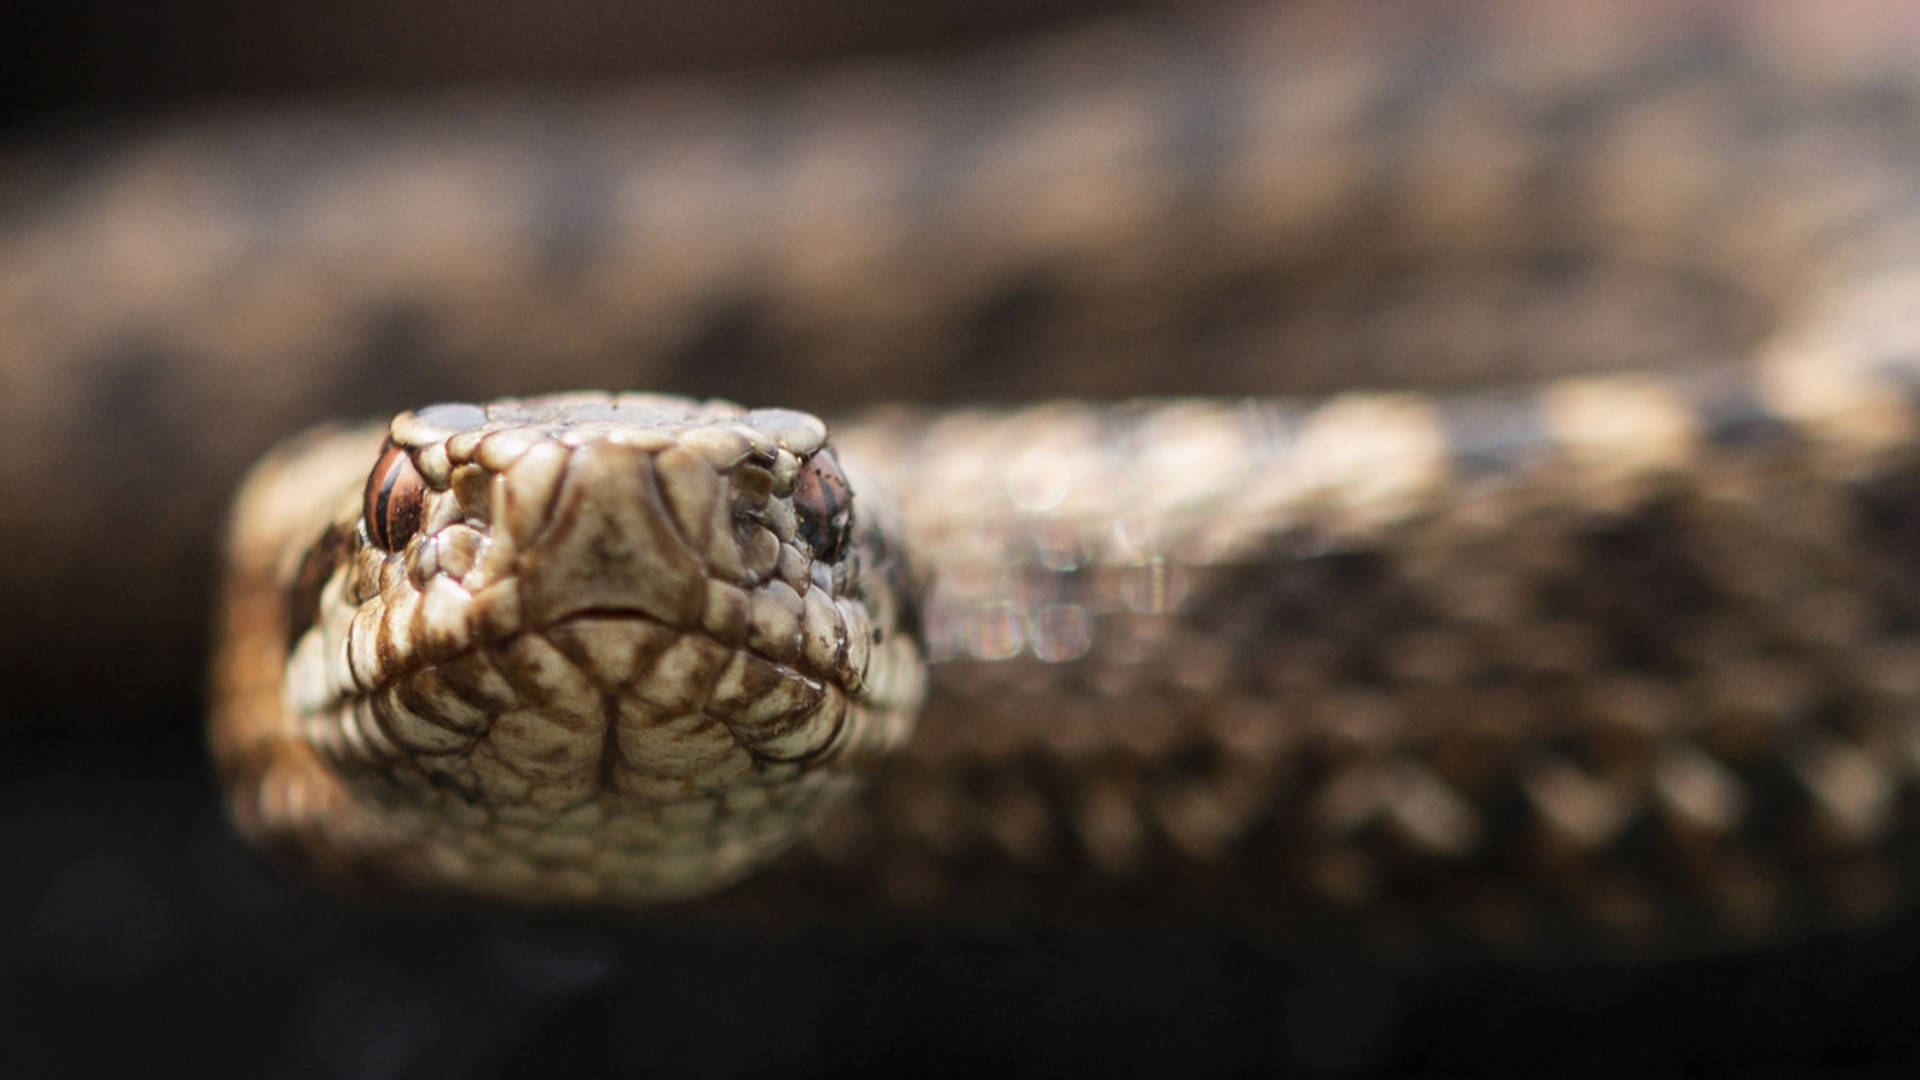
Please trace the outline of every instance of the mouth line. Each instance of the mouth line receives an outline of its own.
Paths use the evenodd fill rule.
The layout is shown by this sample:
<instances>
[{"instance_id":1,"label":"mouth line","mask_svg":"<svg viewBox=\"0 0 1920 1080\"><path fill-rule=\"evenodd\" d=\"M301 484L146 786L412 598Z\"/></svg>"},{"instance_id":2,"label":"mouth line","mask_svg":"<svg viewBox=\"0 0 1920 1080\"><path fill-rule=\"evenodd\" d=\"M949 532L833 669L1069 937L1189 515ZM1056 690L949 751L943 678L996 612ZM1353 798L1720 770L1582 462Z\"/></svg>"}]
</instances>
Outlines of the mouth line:
<instances>
[{"instance_id":1,"label":"mouth line","mask_svg":"<svg viewBox=\"0 0 1920 1080\"><path fill-rule=\"evenodd\" d=\"M452 662L475 653L487 653L522 635L543 634L549 630L588 620L601 620L610 622L649 623L677 634L698 634L714 640L704 628L675 626L637 608L614 606L593 606L573 610L535 626L524 626L500 637L471 641L453 652L428 660L416 655L386 674L379 686L336 696L334 704L344 704L371 698L394 687L404 680L422 671ZM833 687L851 699L858 696L829 674L817 670L803 658L786 660L770 657L744 642L721 643L725 648L742 651L767 663L791 668L824 685Z\"/></svg>"},{"instance_id":2,"label":"mouth line","mask_svg":"<svg viewBox=\"0 0 1920 1080\"><path fill-rule=\"evenodd\" d=\"M547 621L540 627L523 629L517 633L543 633L548 630L590 620L617 622L648 623L676 634L695 634L716 642L727 649L741 651L769 664L790 668L825 685L834 687L852 697L854 692L841 685L831 674L817 670L804 657L785 659L770 656L744 641L732 643L718 640L705 628L698 626L687 627L674 625L638 608L614 606L592 606L570 611Z\"/></svg>"},{"instance_id":3,"label":"mouth line","mask_svg":"<svg viewBox=\"0 0 1920 1080\"><path fill-rule=\"evenodd\" d=\"M642 621L651 622L669 629L684 630L689 628L673 627L656 616L635 607L593 606L568 611L558 617L547 620L542 629L588 619Z\"/></svg>"}]
</instances>

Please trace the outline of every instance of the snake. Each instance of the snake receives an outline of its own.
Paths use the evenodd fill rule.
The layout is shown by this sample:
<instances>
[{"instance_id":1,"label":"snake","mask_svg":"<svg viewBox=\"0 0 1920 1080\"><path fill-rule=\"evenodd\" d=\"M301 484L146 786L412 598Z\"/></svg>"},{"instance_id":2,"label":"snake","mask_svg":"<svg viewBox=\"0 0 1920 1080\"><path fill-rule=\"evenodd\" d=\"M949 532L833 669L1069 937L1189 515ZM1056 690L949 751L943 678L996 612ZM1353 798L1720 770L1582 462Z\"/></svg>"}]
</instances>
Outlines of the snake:
<instances>
[{"instance_id":1,"label":"snake","mask_svg":"<svg viewBox=\"0 0 1920 1080\"><path fill-rule=\"evenodd\" d=\"M1901 7L1465 3L1375 11L1302 3L1118 22L924 69L892 64L763 85L674 85L612 96L222 116L15 155L10 190L0 331L20 355L71 358L62 373L8 383L10 476L30 501L100 449L33 434L106 400L167 435L168 462L115 452L99 495L6 535L12 561L47 567L41 605L97 594L47 552L114 524L178 473L227 478L291 420L391 404L390 419L315 427L265 456L232 504L215 636L209 742L239 830L267 850L348 891L737 921L1196 922L1280 940L1666 948L1756 942L1887 917L1910 901L1920 847L1920 576L1915 573L1920 403L1920 85L1909 59L1920 25ZM195 584L166 569L207 557L218 484L183 481L179 505L118 554L173 608Z\"/></svg>"}]
</instances>

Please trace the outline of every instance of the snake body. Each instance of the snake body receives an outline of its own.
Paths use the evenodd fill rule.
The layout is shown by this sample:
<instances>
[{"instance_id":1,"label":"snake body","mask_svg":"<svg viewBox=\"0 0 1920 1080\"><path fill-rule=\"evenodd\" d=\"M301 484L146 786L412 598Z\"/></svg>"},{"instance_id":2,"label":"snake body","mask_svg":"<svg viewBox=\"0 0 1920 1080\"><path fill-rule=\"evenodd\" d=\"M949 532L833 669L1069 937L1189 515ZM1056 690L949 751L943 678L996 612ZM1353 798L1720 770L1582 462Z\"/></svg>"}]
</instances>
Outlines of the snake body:
<instances>
[{"instance_id":1,"label":"snake body","mask_svg":"<svg viewBox=\"0 0 1920 1080\"><path fill-rule=\"evenodd\" d=\"M363 600L395 581L309 555L320 536L366 538L358 509L381 430L311 436L268 459L236 506L216 686L215 748L243 824L338 877L461 888L524 902L669 900L694 917L1192 918L1286 936L1673 943L1761 938L1895 909L1915 882L1920 595L1914 591L1915 366L1920 363L1920 80L1910 70L1914 17L1896 4L1832 16L1800 9L1566 4L1413 7L1382 20L1314 4L1078 35L927 74L886 68L792 87L398 117L246 119L20 163L6 253L5 336L31 354L74 357L73 376L8 387L9 411L79 416L104 376L137 370L192 407L152 415L225 416L218 439L181 437L178 465L224 476L291 416L316 417L368 391L395 407L576 385L689 391L825 412L832 445L898 500L898 546L927 583L921 623L903 634L932 664L918 724L891 726L858 790L810 802L721 870L710 897L579 869L626 845L550 818L511 817L451 770L399 765L487 841L464 855L432 824L434 858L356 825L401 781L340 779L345 736L315 724L288 661L360 574ZM110 493L5 539L23 559L125 512ZM30 437L6 448L22 490L59 479L54 448ZM161 521L132 562L155 572L205 535ZM507 727L485 709L466 737L509 762ZM958 398L1040 401L996 410L872 405ZM302 565L329 569L315 604Z\"/></svg>"}]
</instances>

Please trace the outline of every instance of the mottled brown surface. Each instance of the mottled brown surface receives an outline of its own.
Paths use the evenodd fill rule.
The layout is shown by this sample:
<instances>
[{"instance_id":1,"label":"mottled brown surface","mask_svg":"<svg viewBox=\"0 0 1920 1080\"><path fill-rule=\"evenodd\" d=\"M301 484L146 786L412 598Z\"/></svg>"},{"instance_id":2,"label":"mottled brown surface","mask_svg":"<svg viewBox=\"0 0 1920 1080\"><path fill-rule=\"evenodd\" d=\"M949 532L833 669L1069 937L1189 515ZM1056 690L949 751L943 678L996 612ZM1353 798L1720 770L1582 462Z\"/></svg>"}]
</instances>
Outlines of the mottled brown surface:
<instances>
[{"instance_id":1,"label":"mottled brown surface","mask_svg":"<svg viewBox=\"0 0 1920 1080\"><path fill-rule=\"evenodd\" d=\"M1624 17L1571 5L1524 19L1467 10L1350 22L1310 8L1224 27L1173 19L984 57L927 73L888 64L844 76L728 90L688 84L595 98L449 99L439 104L232 112L21 147L5 169L0 450L10 511L0 521L0 558L19 568L5 650L27 662L13 700L27 721L86 699L97 715L192 692L222 504L245 463L287 432L327 416L378 413L431 401L586 386L644 386L841 412L875 401L1303 389L1507 377L1525 366L1603 366L1745 347L1826 271L1807 251L1807 224L1844 219L1862 237L1906 202L1898 166L1912 156L1900 7L1802 27L1791 13L1743 23L1723 8ZM66 656L116 656L116 685L102 686ZM1539 274L1581 287L1543 294Z\"/></svg>"},{"instance_id":2,"label":"mottled brown surface","mask_svg":"<svg viewBox=\"0 0 1920 1080\"><path fill-rule=\"evenodd\" d=\"M446 235L500 255L431 280L463 292L440 328L474 379L511 374L495 350L571 364L621 343L674 380L706 370L704 348L753 359L763 382L847 406L864 400L1501 385L1460 398L1352 397L1323 406L1178 404L1112 413L1063 405L1004 420L911 414L841 425L843 441L902 493L906 544L937 581L927 609L938 668L928 727L856 814L820 840L829 911L1013 918L1173 911L1262 930L1547 944L1582 935L1637 945L1759 938L1893 910L1908 890L1913 758L1911 556L1881 521L1910 491L1914 196L1901 168L1915 91L1890 52L1907 19L1850 23L1817 51L1794 15L1593 13L1570 5L1547 17L1492 5L1432 25L1355 22L1306 6L1231 22L1066 38L976 69L977 82L841 83L722 113L728 129L679 129L675 141L571 147L598 168L577 248L553 252L550 207ZM470 196L545 192L554 172L480 142L462 149L494 164ZM401 252L326 303L424 271ZM1523 389L1526 378L1622 368L1658 376ZM535 250L565 270L509 283L496 275ZM452 188L387 228L425 227Z\"/></svg>"},{"instance_id":3,"label":"mottled brown surface","mask_svg":"<svg viewBox=\"0 0 1920 1080\"><path fill-rule=\"evenodd\" d=\"M780 363L792 339L762 301L788 288L785 277L757 278L745 293L689 279L704 316L667 332L626 308L613 335L572 337L620 237L604 231L598 152L626 161L631 145L687 147L743 114L700 109L672 132L609 107L596 128L567 104L244 115L27 146L5 169L0 474L9 516L0 534L13 613L0 641L14 680L9 719L59 736L7 761L0 823L10 855L0 1019L18 1073L101 1073L188 1053L237 1070L302 1075L422 1075L576 1067L584 1071L897 1073L938 1061L955 1071L1104 1069L1115 1074L1391 1068L1403 1071L1902 1070L1914 1061L1914 926L1640 968L1424 969L1357 960L1278 962L1237 942L1042 936L853 941L653 928L555 935L522 926L395 918L327 904L268 880L233 847L190 739L218 509L244 461L299 423L459 396L638 380L662 333L676 358L658 385L759 399L748 361ZM1356 187L1345 163L1282 190L1357 200L1275 266L1217 278L1205 269L1228 220L1210 182L1147 215L1187 241L1127 246L1147 269L1093 245L1100 305L1081 322L1051 320L1085 281L1045 254L991 270L991 305L934 338L926 374L920 349L884 347L883 371L820 384L818 408L853 403L863 385L886 397L1011 396L1055 390L1201 387L1198 362L1274 313L1408 296L1421 317L1372 321L1360 342L1305 334L1304 357L1388 383L1410 328L1461 324L1431 311L1482 311L1511 284L1584 266L1554 257L1465 276L1457 260L1404 260L1397 291L1373 287L1384 261L1345 236L1412 236L1390 198L1409 177L1453 177L1474 209L1521 214L1480 237L1531 237L1596 205L1578 195L1532 202L1563 170L1522 169L1540 183L1504 187L1500 148L1557 148L1551 161L1606 163L1657 225L1629 346L1671 356L1675 341L1753 343L1833 275L1778 255L1803 250L1799 224L1851 216L1868 254L1897 254L1913 159L1910 17L1901 5L1647 6L1675 20L1647 45L1612 7L1555 8L1531 21L1546 58L1501 77L1475 63L1486 26L1458 10L1394 15L1432 60L1392 69L1408 96L1381 116L1389 131L1427 131L1417 170L1370 158ZM789 152L778 141L747 154L675 155L710 202L707 256L725 266L778 251L859 256L738 210L794 206L736 181ZM1612 27L1628 37L1582 93L1541 99L1543 126L1417 103L1426 92L1580 71ZM1020 168L948 231L911 231L942 276L973 253L952 235L994 238L1009 194L1038 190ZM1180 162L1241 145L1236 94L1199 96ZM468 211L520 196L513 162L535 162L545 259L511 257L517 212ZM213 207L238 207L253 257L205 282L194 253L233 237ZM1897 550L1911 549L1905 496L1882 482L1860 521ZM1307 126L1276 158L1302 173L1352 159ZM930 176L965 181L1005 135L953 142ZM1161 323L1167 266L1192 270L1200 305ZM365 224L318 246L260 243L314 220ZM1630 559L1659 520L1601 543L1654 581L1669 571ZM1569 351L1496 348L1483 375ZM1092 327L1087 364L1033 362ZM1730 114L1745 135L1701 153L1698 133ZM1564 340L1550 305L1512 339ZM835 305L861 297L858 274L815 285ZM808 215L830 237L855 216L829 205ZM1702 103L1647 113L1613 111L1647 99ZM745 257L727 248L743 232L766 239ZM655 116L682 115L688 95L667 95ZM953 105L935 115L984 118L1004 113ZM422 169L413 185L369 161ZM1363 62L1349 71L1363 88L1384 69ZM1672 251L1712 255L1675 273ZM1644 125L1595 139L1623 114ZM342 282L340 307L312 282ZM536 314L518 303L531 272ZM746 115L778 116L763 96Z\"/></svg>"},{"instance_id":4,"label":"mottled brown surface","mask_svg":"<svg viewBox=\"0 0 1920 1080\"><path fill-rule=\"evenodd\" d=\"M925 661L908 573L874 515L829 520L808 493L824 471L840 476L820 421L804 414L644 395L571 395L403 412L377 441L373 429L302 436L254 470L236 503L209 739L238 826L263 849L294 857L319 877L393 890L475 896L531 906L583 903L635 908L714 892L793 844L825 805L842 800L908 732L925 691Z\"/></svg>"}]
</instances>

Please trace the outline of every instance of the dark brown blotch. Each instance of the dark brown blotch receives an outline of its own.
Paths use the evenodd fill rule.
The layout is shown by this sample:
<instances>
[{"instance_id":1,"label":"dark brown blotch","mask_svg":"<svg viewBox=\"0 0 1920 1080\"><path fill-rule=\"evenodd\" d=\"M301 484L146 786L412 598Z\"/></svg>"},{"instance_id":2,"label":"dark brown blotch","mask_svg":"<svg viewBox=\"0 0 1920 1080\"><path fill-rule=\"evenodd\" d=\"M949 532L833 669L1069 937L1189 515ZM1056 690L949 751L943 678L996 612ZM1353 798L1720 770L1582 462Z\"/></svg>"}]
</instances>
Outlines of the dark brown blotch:
<instances>
[{"instance_id":1,"label":"dark brown blotch","mask_svg":"<svg viewBox=\"0 0 1920 1080\"><path fill-rule=\"evenodd\" d=\"M321 593L333 574L346 560L352 549L353 532L347 527L335 524L328 527L305 551L293 580L286 593L286 645L290 651L317 619Z\"/></svg>"}]
</instances>

